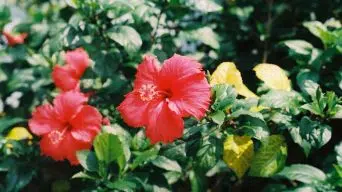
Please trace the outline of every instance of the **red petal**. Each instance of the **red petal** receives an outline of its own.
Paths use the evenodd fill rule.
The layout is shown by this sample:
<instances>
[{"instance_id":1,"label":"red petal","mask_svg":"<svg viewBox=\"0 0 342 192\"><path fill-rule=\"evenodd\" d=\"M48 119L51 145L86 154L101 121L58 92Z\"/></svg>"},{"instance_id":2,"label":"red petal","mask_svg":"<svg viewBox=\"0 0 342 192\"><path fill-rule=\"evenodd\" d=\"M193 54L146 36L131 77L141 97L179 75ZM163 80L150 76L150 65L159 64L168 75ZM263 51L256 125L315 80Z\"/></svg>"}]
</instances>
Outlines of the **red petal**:
<instances>
[{"instance_id":1,"label":"red petal","mask_svg":"<svg viewBox=\"0 0 342 192\"><path fill-rule=\"evenodd\" d=\"M69 133L63 141L63 147L65 147L64 149L66 152L66 159L68 159L71 165L78 165L79 163L76 156L76 152L82 150L90 149L92 145L92 142L84 142L74 139L70 133Z\"/></svg>"},{"instance_id":2,"label":"red petal","mask_svg":"<svg viewBox=\"0 0 342 192\"><path fill-rule=\"evenodd\" d=\"M105 125L110 125L110 119L108 117L104 117L102 120L102 124Z\"/></svg>"},{"instance_id":3,"label":"red petal","mask_svg":"<svg viewBox=\"0 0 342 192\"><path fill-rule=\"evenodd\" d=\"M119 112L120 112L122 117L126 124L127 124L132 127L140 127L146 125L147 121L147 114L146 114L149 103L149 102L142 101L139 96L136 93L132 92L125 96L125 98L118 108Z\"/></svg>"},{"instance_id":4,"label":"red petal","mask_svg":"<svg viewBox=\"0 0 342 192\"><path fill-rule=\"evenodd\" d=\"M101 128L102 118L101 114L97 111L97 109L91 106L87 105L84 105L76 115L70 122L70 123L72 127L71 133L74 138L74 139L79 140L86 142L92 142L92 141Z\"/></svg>"},{"instance_id":5,"label":"red petal","mask_svg":"<svg viewBox=\"0 0 342 192\"><path fill-rule=\"evenodd\" d=\"M172 95L169 99L169 107L178 114L181 114L181 116L186 117L191 115L197 118L197 119L201 119L205 114L209 107L210 103L210 87L205 77L193 76L194 77L187 78L186 81L179 82L178 86L176 88L175 86L171 88Z\"/></svg>"},{"instance_id":6,"label":"red petal","mask_svg":"<svg viewBox=\"0 0 342 192\"><path fill-rule=\"evenodd\" d=\"M172 142L173 141L178 138L182 137L184 125L182 118L169 109L167 102L164 100L161 101L153 102L150 107L148 113L149 115L148 124L146 128L146 135L151 141L151 143L155 143L160 141L166 143Z\"/></svg>"},{"instance_id":7,"label":"red petal","mask_svg":"<svg viewBox=\"0 0 342 192\"><path fill-rule=\"evenodd\" d=\"M75 70L67 66L56 66L53 68L52 77L52 78L56 86L57 87L63 91L68 91L77 88L78 82L79 82L79 78L77 78L75 74Z\"/></svg>"},{"instance_id":8,"label":"red petal","mask_svg":"<svg viewBox=\"0 0 342 192\"><path fill-rule=\"evenodd\" d=\"M89 65L89 57L86 51L82 48L77 48L77 49L70 51L66 52L65 56L66 64L75 69L77 77L80 79L86 69Z\"/></svg>"},{"instance_id":9,"label":"red petal","mask_svg":"<svg viewBox=\"0 0 342 192\"><path fill-rule=\"evenodd\" d=\"M18 35L12 35L12 34L7 32L3 32L3 34L6 38L8 43L8 45L13 46L17 44L23 44L28 34L26 33L22 33Z\"/></svg>"},{"instance_id":10,"label":"red petal","mask_svg":"<svg viewBox=\"0 0 342 192\"><path fill-rule=\"evenodd\" d=\"M47 133L55 129L62 129L63 127L62 122L61 122L56 119L56 115L53 108L50 104L46 104L36 108L36 110L32 113L32 117L29 121L29 127L32 132L37 135L42 135Z\"/></svg>"},{"instance_id":11,"label":"red petal","mask_svg":"<svg viewBox=\"0 0 342 192\"><path fill-rule=\"evenodd\" d=\"M146 55L143 60L141 64L139 65L137 70L136 79L134 83L134 88L137 89L143 85L146 84L155 84L156 80L157 77L160 70L160 66L158 61L155 57L150 55Z\"/></svg>"},{"instance_id":12,"label":"red petal","mask_svg":"<svg viewBox=\"0 0 342 192\"><path fill-rule=\"evenodd\" d=\"M68 159L71 164L75 165L79 164L79 163L76 157L76 152L80 150L89 149L91 148L92 143L90 142L82 142L74 139L69 131L66 131L60 139L61 140L53 140L51 136L53 132L49 134L44 136L40 142L40 144L41 150L44 155L52 157L54 160L58 161L66 159Z\"/></svg>"},{"instance_id":13,"label":"red petal","mask_svg":"<svg viewBox=\"0 0 342 192\"><path fill-rule=\"evenodd\" d=\"M40 145L41 153L44 155L52 157L54 160L59 161L64 159L65 157L65 152L61 147L62 141L65 134L64 135L61 133L57 131L53 131L43 136L40 142ZM60 138L57 137L56 134L60 134L58 133L62 134Z\"/></svg>"},{"instance_id":14,"label":"red petal","mask_svg":"<svg viewBox=\"0 0 342 192\"><path fill-rule=\"evenodd\" d=\"M72 90L74 91L63 92L56 96L53 102L56 114L56 115L61 121L66 122L74 118L77 113L81 108L82 105L87 102L88 98L83 94L79 92Z\"/></svg>"},{"instance_id":15,"label":"red petal","mask_svg":"<svg viewBox=\"0 0 342 192\"><path fill-rule=\"evenodd\" d=\"M161 89L168 90L174 87L180 86L179 82L184 80L193 76L204 76L201 64L194 60L188 57L175 54L174 56L173 56L169 59L165 61L160 72L158 80L158 84Z\"/></svg>"}]
</instances>

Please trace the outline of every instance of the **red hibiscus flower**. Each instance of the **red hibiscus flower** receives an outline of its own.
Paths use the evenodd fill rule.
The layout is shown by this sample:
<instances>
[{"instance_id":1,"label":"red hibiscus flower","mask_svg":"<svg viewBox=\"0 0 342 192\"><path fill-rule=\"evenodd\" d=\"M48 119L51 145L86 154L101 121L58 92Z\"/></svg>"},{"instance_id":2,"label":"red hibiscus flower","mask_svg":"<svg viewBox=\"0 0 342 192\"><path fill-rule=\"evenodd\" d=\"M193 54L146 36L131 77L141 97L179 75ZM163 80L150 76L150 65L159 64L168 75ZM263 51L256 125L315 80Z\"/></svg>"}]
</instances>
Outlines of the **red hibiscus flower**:
<instances>
[{"instance_id":1,"label":"red hibiscus flower","mask_svg":"<svg viewBox=\"0 0 342 192\"><path fill-rule=\"evenodd\" d=\"M6 32L5 31L1 33L5 36L6 40L7 38L8 45L13 46L17 45L18 44L23 44L25 39L26 38L28 34L27 33L23 33L16 35L10 34L12 33Z\"/></svg>"},{"instance_id":2,"label":"red hibiscus flower","mask_svg":"<svg viewBox=\"0 0 342 192\"><path fill-rule=\"evenodd\" d=\"M145 56L144 60L138 67L133 91L126 95L124 100L118 108L125 122L132 127L137 127L146 126L146 136L154 143L161 141L165 143L170 142L181 137L183 133L184 125L182 117L194 116L195 118L200 119L205 115L210 103L210 87L205 77L201 64L187 57L178 55L175 55L164 62L163 66L160 66L156 58L149 56Z\"/></svg>"},{"instance_id":3,"label":"red hibiscus flower","mask_svg":"<svg viewBox=\"0 0 342 192\"><path fill-rule=\"evenodd\" d=\"M42 137L40 144L42 154L49 156L58 161L66 159L72 164L75 165L79 163L76 157L76 151L86 149L90 149L94 138L100 130L102 119L101 115L96 108L93 107L86 104L87 98L85 95L79 92L72 90L73 91L63 92L54 99L53 104L45 104L40 106L32 113L32 117L29 121L29 129L35 134Z\"/></svg>"},{"instance_id":4,"label":"red hibiscus flower","mask_svg":"<svg viewBox=\"0 0 342 192\"><path fill-rule=\"evenodd\" d=\"M52 78L56 86L63 91L67 91L75 89L79 89L79 81L86 69L89 65L89 57L86 51L82 48L78 48L74 50L66 52L65 57L65 61L66 65L62 66L56 65L53 70L52 74Z\"/></svg>"}]
</instances>

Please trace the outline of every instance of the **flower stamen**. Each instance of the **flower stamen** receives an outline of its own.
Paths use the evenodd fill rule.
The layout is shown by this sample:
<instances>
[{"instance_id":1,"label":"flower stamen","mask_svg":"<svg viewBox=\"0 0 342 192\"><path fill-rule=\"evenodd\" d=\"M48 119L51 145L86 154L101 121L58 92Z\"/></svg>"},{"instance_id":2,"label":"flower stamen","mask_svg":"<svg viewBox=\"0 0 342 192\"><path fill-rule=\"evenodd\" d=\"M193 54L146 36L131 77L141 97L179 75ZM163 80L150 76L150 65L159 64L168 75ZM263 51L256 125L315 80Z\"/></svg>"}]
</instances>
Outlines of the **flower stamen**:
<instances>
[{"instance_id":1,"label":"flower stamen","mask_svg":"<svg viewBox=\"0 0 342 192\"><path fill-rule=\"evenodd\" d=\"M49 133L48 136L50 139L52 143L52 144L56 144L63 140L64 136L64 134L67 129L64 129L62 132L57 130L54 130Z\"/></svg>"},{"instance_id":2,"label":"flower stamen","mask_svg":"<svg viewBox=\"0 0 342 192\"><path fill-rule=\"evenodd\" d=\"M155 85L151 84L146 84L142 85L138 91L140 97L142 101L150 101L154 99L159 96L160 96L160 93Z\"/></svg>"}]
</instances>

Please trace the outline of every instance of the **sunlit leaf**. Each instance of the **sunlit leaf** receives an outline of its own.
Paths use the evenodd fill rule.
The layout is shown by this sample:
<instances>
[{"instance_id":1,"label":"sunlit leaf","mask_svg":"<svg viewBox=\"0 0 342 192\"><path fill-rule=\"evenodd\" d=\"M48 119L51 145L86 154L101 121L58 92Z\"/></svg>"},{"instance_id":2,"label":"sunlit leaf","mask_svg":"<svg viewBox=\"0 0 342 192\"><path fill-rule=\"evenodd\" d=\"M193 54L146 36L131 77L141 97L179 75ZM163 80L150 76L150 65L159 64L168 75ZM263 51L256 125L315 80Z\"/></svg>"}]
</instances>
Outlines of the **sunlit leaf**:
<instances>
[{"instance_id":1,"label":"sunlit leaf","mask_svg":"<svg viewBox=\"0 0 342 192\"><path fill-rule=\"evenodd\" d=\"M237 93L248 98L251 97L258 97L244 85L241 75L240 71L236 68L235 64L230 62L225 62L220 64L211 76L210 83L211 87L217 84L228 84L234 86L236 89Z\"/></svg>"},{"instance_id":2,"label":"sunlit leaf","mask_svg":"<svg viewBox=\"0 0 342 192\"><path fill-rule=\"evenodd\" d=\"M16 127L12 129L11 129L9 133L7 134L6 139L11 140L17 140L32 139L33 137L28 130L24 127Z\"/></svg>"},{"instance_id":3,"label":"sunlit leaf","mask_svg":"<svg viewBox=\"0 0 342 192\"><path fill-rule=\"evenodd\" d=\"M272 89L288 91L292 90L291 89L291 83L286 74L284 70L279 67L279 66L272 64L262 63L264 64L259 64L252 69L256 72L256 76L261 80L264 81L265 84Z\"/></svg>"},{"instance_id":4,"label":"sunlit leaf","mask_svg":"<svg viewBox=\"0 0 342 192\"><path fill-rule=\"evenodd\" d=\"M310 184L318 181L323 181L326 179L326 175L320 170L312 166L303 164L294 164L288 167L285 167L282 171L277 174L277 176L280 176L285 177L291 180L296 180L301 182Z\"/></svg>"}]
</instances>

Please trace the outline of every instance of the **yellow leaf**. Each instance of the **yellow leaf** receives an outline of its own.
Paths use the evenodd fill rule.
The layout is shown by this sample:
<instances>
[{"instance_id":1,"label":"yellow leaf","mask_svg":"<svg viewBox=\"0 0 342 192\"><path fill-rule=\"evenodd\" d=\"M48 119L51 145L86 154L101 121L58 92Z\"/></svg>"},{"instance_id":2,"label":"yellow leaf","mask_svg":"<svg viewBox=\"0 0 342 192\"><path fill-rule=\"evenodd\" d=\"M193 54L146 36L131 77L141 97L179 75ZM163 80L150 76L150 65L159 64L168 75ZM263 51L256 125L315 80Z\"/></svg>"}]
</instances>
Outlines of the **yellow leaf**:
<instances>
[{"instance_id":1,"label":"yellow leaf","mask_svg":"<svg viewBox=\"0 0 342 192\"><path fill-rule=\"evenodd\" d=\"M25 127L16 127L14 128L7 134L6 139L11 140L19 140L30 139L34 138L32 136Z\"/></svg>"},{"instance_id":2,"label":"yellow leaf","mask_svg":"<svg viewBox=\"0 0 342 192\"><path fill-rule=\"evenodd\" d=\"M259 112L265 109L269 109L269 107L261 106L262 105L258 106L252 106L249 110L249 111L254 112Z\"/></svg>"},{"instance_id":3,"label":"yellow leaf","mask_svg":"<svg viewBox=\"0 0 342 192\"><path fill-rule=\"evenodd\" d=\"M273 64L262 63L255 66L253 70L256 72L256 76L261 80L264 81L265 84L272 89L288 91L292 90L291 89L291 83L286 74L284 70L278 66Z\"/></svg>"},{"instance_id":4,"label":"yellow leaf","mask_svg":"<svg viewBox=\"0 0 342 192\"><path fill-rule=\"evenodd\" d=\"M252 137L244 136L243 136L232 135L228 136L224 143L224 146L223 159L228 166L228 167L232 169L238 177L240 179L241 179L250 166L254 155L254 149L253 142L251 138Z\"/></svg>"},{"instance_id":5,"label":"yellow leaf","mask_svg":"<svg viewBox=\"0 0 342 192\"><path fill-rule=\"evenodd\" d=\"M238 94L248 98L253 97L257 97L253 92L249 90L243 82L240 71L236 68L235 64L231 62L222 62L217 68L211 76L210 85L213 86L217 84L228 84L234 86Z\"/></svg>"}]
</instances>

